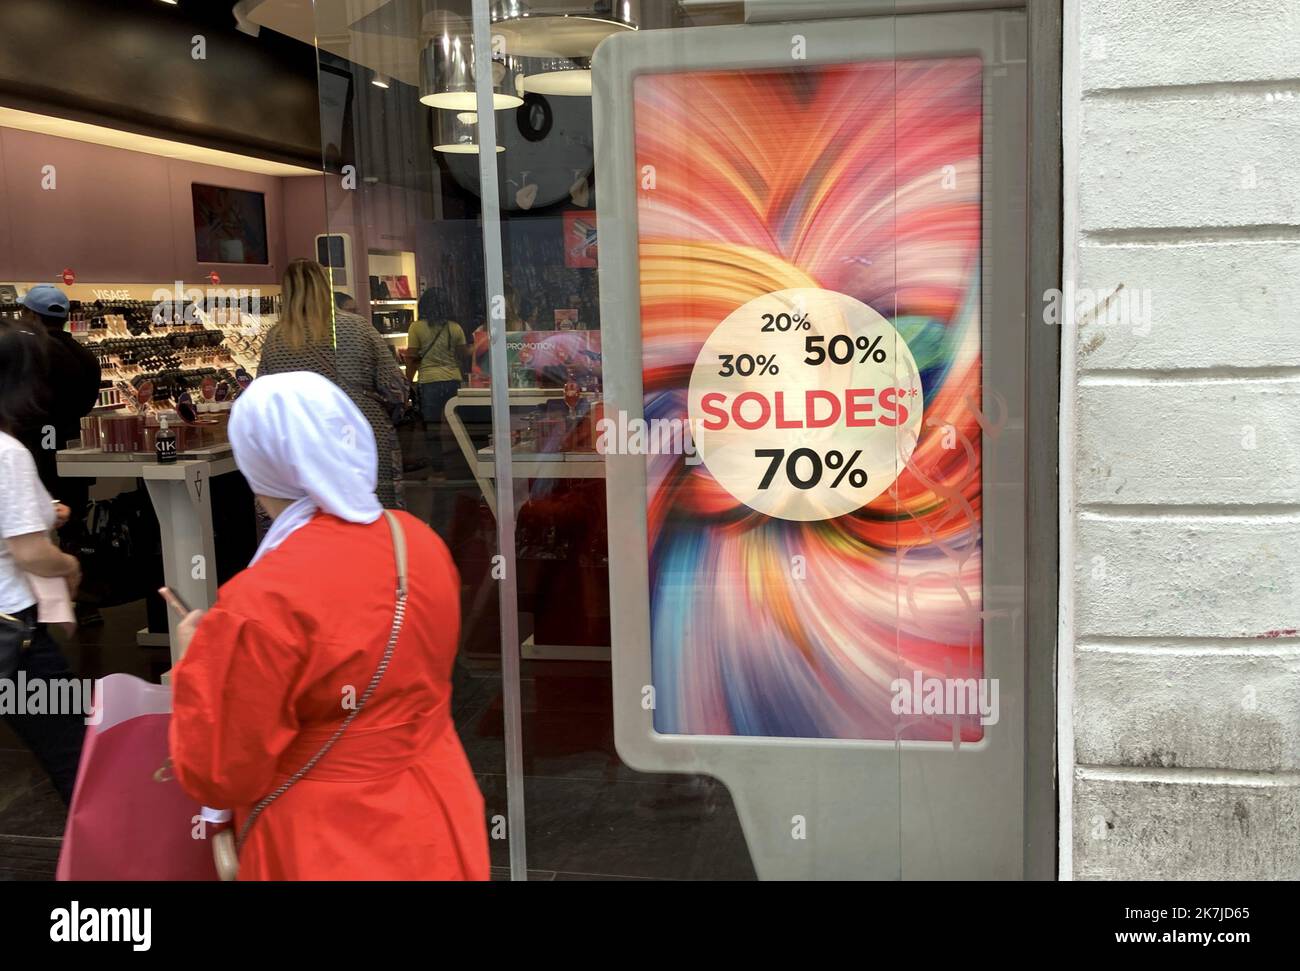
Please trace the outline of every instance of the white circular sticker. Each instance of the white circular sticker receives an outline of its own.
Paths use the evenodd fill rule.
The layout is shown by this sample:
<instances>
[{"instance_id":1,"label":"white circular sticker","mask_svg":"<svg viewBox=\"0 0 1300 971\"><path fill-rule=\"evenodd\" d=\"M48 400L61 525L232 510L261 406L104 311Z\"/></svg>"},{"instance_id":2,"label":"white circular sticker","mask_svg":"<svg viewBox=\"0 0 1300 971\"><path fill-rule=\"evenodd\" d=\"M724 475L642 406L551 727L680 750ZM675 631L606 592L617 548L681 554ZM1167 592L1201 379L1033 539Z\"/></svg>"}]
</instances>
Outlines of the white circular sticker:
<instances>
[{"instance_id":1,"label":"white circular sticker","mask_svg":"<svg viewBox=\"0 0 1300 971\"><path fill-rule=\"evenodd\" d=\"M919 437L923 406L920 374L905 341L885 318L865 304L845 294L813 287L777 291L751 300L721 322L705 342L695 362L689 388L688 412L697 450L716 481L741 503L772 517L796 521L817 521L849 514L877 497L897 478Z\"/></svg>"}]
</instances>

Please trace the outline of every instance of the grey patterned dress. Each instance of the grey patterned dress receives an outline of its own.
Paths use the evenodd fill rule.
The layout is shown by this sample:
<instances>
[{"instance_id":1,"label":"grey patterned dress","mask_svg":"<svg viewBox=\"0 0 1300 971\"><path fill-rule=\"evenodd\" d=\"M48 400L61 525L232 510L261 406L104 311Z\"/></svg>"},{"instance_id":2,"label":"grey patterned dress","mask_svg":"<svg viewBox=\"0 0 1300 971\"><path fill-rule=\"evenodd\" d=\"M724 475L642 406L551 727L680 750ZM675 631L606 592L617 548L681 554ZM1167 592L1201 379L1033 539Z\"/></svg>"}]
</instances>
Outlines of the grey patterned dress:
<instances>
[{"instance_id":1,"label":"grey patterned dress","mask_svg":"<svg viewBox=\"0 0 1300 971\"><path fill-rule=\"evenodd\" d=\"M405 386L405 379L390 348L373 326L359 315L338 311L335 316L336 348L328 344L309 343L301 348L290 347L277 323L265 338L257 376L296 371L310 371L323 375L344 390L370 423L376 440L379 461L377 497L385 508L403 508L400 490L402 464L397 436L383 396Z\"/></svg>"}]
</instances>

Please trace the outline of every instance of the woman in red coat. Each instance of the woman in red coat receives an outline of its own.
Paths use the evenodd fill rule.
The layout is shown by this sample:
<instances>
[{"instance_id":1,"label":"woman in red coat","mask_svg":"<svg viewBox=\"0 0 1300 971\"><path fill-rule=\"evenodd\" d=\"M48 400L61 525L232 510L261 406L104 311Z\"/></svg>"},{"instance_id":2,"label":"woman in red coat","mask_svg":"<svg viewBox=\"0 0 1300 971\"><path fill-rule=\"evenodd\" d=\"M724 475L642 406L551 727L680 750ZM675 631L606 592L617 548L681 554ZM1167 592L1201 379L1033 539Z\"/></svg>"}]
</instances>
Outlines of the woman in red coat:
<instances>
[{"instance_id":1,"label":"woman in red coat","mask_svg":"<svg viewBox=\"0 0 1300 971\"><path fill-rule=\"evenodd\" d=\"M459 582L449 552L429 527L405 513L394 513L408 549L408 596L389 666L379 669L395 623L397 588L394 539L375 494L375 443L368 423L342 391L320 375L299 372L258 378L236 404L228 427L237 463L274 523L249 568L224 585L211 611L190 613L181 626L181 640L193 635L173 674L174 696L170 741L176 776L187 793L207 806L233 807L235 833L243 833L253 807L307 764L365 698L361 711L319 762L256 817L239 851L239 879L487 879L489 866L483 801L452 723L450 677L459 635Z\"/></svg>"}]
</instances>

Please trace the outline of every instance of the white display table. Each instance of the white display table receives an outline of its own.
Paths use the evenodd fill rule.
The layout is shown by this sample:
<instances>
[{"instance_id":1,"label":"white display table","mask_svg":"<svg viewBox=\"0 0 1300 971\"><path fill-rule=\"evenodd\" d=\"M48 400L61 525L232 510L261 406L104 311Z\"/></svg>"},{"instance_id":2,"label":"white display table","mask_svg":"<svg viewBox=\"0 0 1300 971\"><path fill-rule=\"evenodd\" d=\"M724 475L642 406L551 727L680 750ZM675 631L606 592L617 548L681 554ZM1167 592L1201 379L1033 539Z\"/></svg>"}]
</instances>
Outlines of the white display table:
<instances>
[{"instance_id":1,"label":"white display table","mask_svg":"<svg viewBox=\"0 0 1300 971\"><path fill-rule=\"evenodd\" d=\"M463 388L446 403L444 414L459 447L494 517L497 511L495 455L492 447L475 449L459 411L465 407L491 407L490 388ZM512 454L512 471L516 479L540 479L605 478L605 457L595 452L527 453L517 451ZM535 660L590 660L609 661L609 646L567 645L538 645L531 635L521 643L521 657ZM535 407L563 397L563 389L509 389L510 408Z\"/></svg>"},{"instance_id":2,"label":"white display table","mask_svg":"<svg viewBox=\"0 0 1300 971\"><path fill-rule=\"evenodd\" d=\"M194 609L206 609L215 602L218 584L209 479L237 470L230 444L188 450L173 464L159 464L151 453L112 453L96 449L74 448L58 452L58 474L63 477L136 478L144 481L160 525L165 583ZM175 617L168 611L169 634L167 640L173 663L179 660ZM146 628L138 633L139 643L160 646Z\"/></svg>"},{"instance_id":3,"label":"white display table","mask_svg":"<svg viewBox=\"0 0 1300 971\"><path fill-rule=\"evenodd\" d=\"M456 441L494 516L496 512L496 494L493 481L496 475L492 448L475 449L459 412L464 407L491 407L490 388L462 388L445 406L444 415ZM516 478L603 478L605 474L604 457L596 452L538 453L524 453L516 451L512 456L512 467ZM563 399L563 389L509 389L509 405L512 409L537 407L549 401Z\"/></svg>"}]
</instances>

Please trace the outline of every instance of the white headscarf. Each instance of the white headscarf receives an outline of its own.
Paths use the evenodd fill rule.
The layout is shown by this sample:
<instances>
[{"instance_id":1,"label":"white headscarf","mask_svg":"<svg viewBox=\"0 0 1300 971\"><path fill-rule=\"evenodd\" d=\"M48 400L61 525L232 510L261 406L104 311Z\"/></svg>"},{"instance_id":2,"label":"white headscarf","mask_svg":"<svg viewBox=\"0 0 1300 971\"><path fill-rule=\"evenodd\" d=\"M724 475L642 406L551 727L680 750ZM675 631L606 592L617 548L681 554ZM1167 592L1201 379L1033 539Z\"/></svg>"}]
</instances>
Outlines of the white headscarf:
<instances>
[{"instance_id":1,"label":"white headscarf","mask_svg":"<svg viewBox=\"0 0 1300 971\"><path fill-rule=\"evenodd\" d=\"M379 519L383 510L375 494L377 483L377 447L372 429L360 411L339 387L319 374L301 371L259 377L236 399L227 428L237 465L255 494L292 500L292 504L276 517L253 558L254 563L311 520L318 510L350 522L369 523Z\"/></svg>"}]
</instances>

